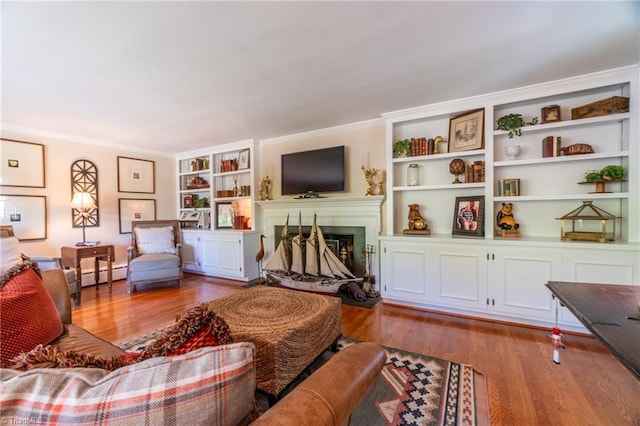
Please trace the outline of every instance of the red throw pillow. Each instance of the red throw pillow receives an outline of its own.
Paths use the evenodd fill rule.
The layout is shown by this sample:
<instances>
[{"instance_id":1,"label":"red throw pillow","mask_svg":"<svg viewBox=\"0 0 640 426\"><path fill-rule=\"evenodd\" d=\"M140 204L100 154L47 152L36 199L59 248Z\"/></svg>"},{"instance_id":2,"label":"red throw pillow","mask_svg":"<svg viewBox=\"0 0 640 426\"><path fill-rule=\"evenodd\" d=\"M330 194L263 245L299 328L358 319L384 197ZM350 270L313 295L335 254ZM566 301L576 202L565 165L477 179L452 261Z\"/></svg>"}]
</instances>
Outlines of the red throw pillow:
<instances>
[{"instance_id":1,"label":"red throw pillow","mask_svg":"<svg viewBox=\"0 0 640 426\"><path fill-rule=\"evenodd\" d=\"M176 324L168 328L150 345L141 352L141 360L153 357L179 355L207 346L214 346L233 343L228 324L211 310L208 304L204 303L199 306L190 309L176 321Z\"/></svg>"},{"instance_id":2,"label":"red throw pillow","mask_svg":"<svg viewBox=\"0 0 640 426\"><path fill-rule=\"evenodd\" d=\"M73 350L60 351L56 345L38 346L29 352L16 355L13 364L9 367L19 370L28 370L36 368L72 368L76 367L97 368L113 371L124 366L131 365L154 357L181 355L204 347L215 346L233 343L227 323L219 317L204 303L187 311L173 326L169 327L150 345L141 352L128 353L107 358L97 357L93 355L80 353Z\"/></svg>"},{"instance_id":3,"label":"red throw pillow","mask_svg":"<svg viewBox=\"0 0 640 426\"><path fill-rule=\"evenodd\" d=\"M2 278L3 285L0 290L0 350L0 367L4 368L8 366L10 360L23 352L30 351L40 344L47 344L62 334L63 326L54 302L38 276L31 267L31 262L26 262L7 271Z\"/></svg>"}]
</instances>

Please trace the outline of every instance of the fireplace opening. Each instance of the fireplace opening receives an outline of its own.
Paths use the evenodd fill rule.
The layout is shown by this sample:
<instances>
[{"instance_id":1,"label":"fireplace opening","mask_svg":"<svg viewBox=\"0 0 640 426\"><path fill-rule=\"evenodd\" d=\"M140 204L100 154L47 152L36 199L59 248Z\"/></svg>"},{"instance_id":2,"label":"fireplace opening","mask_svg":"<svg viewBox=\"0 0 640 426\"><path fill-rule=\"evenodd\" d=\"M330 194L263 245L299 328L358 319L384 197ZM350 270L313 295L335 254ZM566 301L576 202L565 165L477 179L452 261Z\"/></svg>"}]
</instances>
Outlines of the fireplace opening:
<instances>
[{"instance_id":1,"label":"fireplace opening","mask_svg":"<svg viewBox=\"0 0 640 426\"><path fill-rule=\"evenodd\" d=\"M365 274L365 258L364 251L366 242L365 227L337 226L320 226L327 245L333 252L357 278L362 278ZM275 242L274 247L278 246L280 242L283 225L276 225L274 228ZM307 239L311 231L311 226L302 226L303 241ZM289 237L292 238L298 234L298 226L293 226L289 225Z\"/></svg>"}]
</instances>

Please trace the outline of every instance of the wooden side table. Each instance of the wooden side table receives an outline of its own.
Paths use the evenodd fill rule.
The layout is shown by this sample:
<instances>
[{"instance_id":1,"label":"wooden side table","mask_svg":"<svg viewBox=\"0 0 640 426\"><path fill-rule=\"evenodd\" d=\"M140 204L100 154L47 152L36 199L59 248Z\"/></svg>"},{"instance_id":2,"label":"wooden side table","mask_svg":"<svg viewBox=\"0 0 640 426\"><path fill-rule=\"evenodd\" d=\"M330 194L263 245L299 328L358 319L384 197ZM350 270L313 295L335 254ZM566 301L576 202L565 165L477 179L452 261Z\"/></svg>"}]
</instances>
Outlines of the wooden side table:
<instances>
[{"instance_id":1,"label":"wooden side table","mask_svg":"<svg viewBox=\"0 0 640 426\"><path fill-rule=\"evenodd\" d=\"M107 261L107 279L110 293L112 289L112 263L115 257L115 250L114 245L98 245L94 246L83 246L61 247L61 254L62 266L75 269L77 291L75 301L77 307L80 303L81 299L81 284L82 280L81 265L82 258L94 258L94 273L95 277L96 291L99 291L99 261Z\"/></svg>"}]
</instances>

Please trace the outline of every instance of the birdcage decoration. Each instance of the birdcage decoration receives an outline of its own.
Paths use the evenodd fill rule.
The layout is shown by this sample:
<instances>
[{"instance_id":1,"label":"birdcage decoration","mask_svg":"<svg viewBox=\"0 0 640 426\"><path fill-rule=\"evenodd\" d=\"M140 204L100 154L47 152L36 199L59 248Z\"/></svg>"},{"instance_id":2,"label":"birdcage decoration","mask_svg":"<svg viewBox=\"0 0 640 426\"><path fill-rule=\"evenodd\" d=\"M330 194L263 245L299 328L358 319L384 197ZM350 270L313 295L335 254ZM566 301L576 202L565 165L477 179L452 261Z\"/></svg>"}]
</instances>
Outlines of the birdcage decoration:
<instances>
[{"instance_id":1,"label":"birdcage decoration","mask_svg":"<svg viewBox=\"0 0 640 426\"><path fill-rule=\"evenodd\" d=\"M616 237L616 220L622 219L594 205L592 201L582 201L582 205L561 217L555 219L560 220L561 232L561 240L568 240L595 241L603 243L609 241L614 241ZM571 221L571 230L565 230L565 222Z\"/></svg>"}]
</instances>

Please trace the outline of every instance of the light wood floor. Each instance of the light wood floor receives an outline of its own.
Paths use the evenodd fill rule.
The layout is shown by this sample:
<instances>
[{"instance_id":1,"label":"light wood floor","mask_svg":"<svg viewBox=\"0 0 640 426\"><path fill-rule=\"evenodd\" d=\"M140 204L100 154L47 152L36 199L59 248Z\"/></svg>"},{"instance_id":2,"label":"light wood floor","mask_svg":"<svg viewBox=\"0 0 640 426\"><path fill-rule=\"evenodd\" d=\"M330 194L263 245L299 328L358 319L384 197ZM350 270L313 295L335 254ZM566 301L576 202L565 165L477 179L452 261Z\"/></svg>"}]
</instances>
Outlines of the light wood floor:
<instances>
[{"instance_id":1,"label":"light wood floor","mask_svg":"<svg viewBox=\"0 0 640 426\"><path fill-rule=\"evenodd\" d=\"M640 425L640 381L629 371L596 339L581 335L565 335L563 341L569 347L561 352L561 365L552 363L552 348L547 330L528 328L414 310L379 303L373 310L343 305L343 334L358 339L472 365L487 376L491 420L493 425ZM124 281L115 282L111 296L103 284L97 293L93 286L83 289L82 306L74 309L72 321L108 341L122 340L173 323L176 313L200 303L240 291L243 283L188 274L182 288L172 286L145 289L130 296L126 294Z\"/></svg>"}]
</instances>

